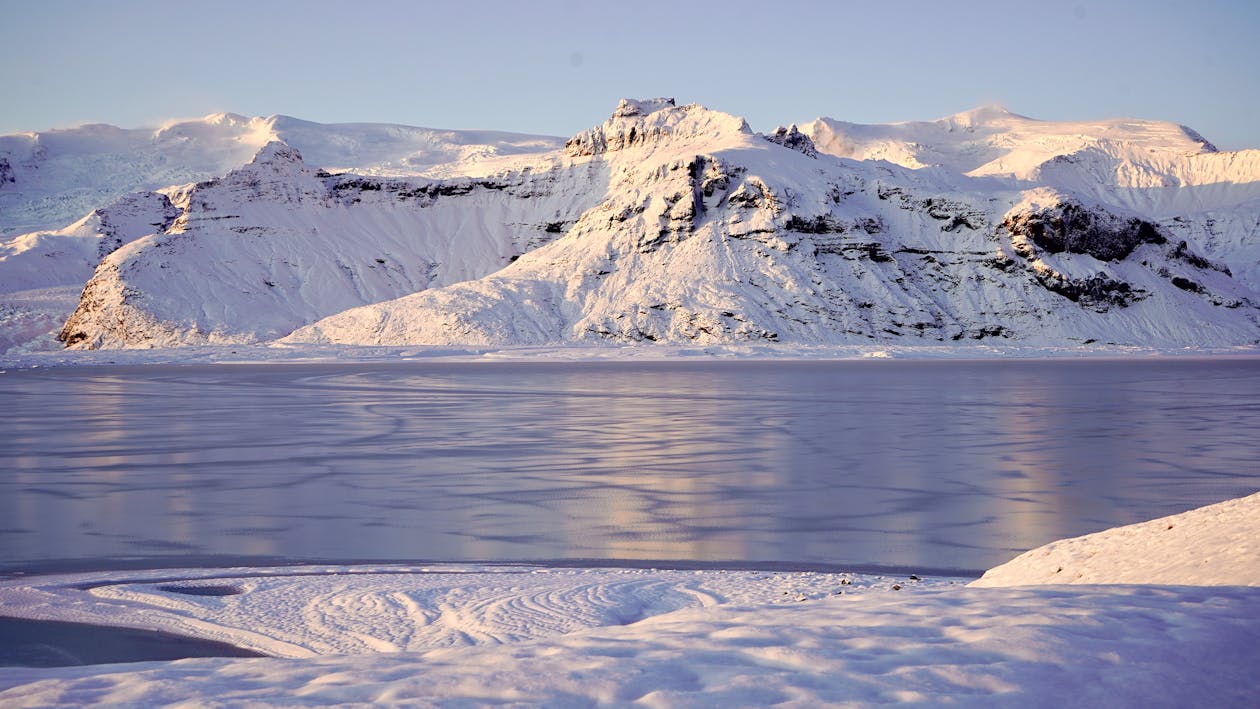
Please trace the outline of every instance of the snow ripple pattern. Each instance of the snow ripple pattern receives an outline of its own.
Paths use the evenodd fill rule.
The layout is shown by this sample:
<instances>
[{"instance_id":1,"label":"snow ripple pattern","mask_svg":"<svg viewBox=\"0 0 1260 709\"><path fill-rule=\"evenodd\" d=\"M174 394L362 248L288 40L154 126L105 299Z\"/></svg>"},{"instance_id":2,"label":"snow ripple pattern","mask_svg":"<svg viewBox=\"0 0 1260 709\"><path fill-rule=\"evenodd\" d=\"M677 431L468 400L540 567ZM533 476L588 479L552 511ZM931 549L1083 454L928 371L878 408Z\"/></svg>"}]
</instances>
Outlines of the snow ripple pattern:
<instances>
[{"instance_id":1,"label":"snow ripple pattern","mask_svg":"<svg viewBox=\"0 0 1260 709\"><path fill-rule=\"evenodd\" d=\"M0 583L0 606L4 615L141 627L230 643L275 656L296 657L337 654L372 654L513 643L600 627L627 625L676 610L730 604L791 603L878 588L935 586L943 582L810 572L777 573L746 571L652 571L636 569L560 569L445 566L438 569L335 567L249 570L234 578L211 571L187 571L174 582L170 571L154 571L124 580L119 572Z\"/></svg>"}]
</instances>

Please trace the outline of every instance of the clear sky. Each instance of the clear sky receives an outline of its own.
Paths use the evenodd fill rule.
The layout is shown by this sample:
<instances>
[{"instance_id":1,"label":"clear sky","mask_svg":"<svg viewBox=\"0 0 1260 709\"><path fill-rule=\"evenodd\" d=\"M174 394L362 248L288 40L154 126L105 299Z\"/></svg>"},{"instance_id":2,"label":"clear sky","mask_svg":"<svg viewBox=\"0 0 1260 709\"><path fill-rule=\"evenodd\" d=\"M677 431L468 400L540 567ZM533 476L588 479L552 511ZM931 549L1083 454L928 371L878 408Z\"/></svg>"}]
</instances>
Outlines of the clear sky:
<instances>
[{"instance_id":1,"label":"clear sky","mask_svg":"<svg viewBox=\"0 0 1260 709\"><path fill-rule=\"evenodd\" d=\"M487 128L567 136L604 120L620 97L670 96L744 116L757 131L822 115L860 123L932 119L987 103L1001 103L1017 113L1044 119L1136 117L1175 121L1193 127L1224 149L1260 147L1260 0L1042 0L878 0L817 2L526 0L374 0L0 0L0 134L100 122L135 127L223 111L252 115L284 114L321 122L387 122L441 128Z\"/></svg>"}]
</instances>

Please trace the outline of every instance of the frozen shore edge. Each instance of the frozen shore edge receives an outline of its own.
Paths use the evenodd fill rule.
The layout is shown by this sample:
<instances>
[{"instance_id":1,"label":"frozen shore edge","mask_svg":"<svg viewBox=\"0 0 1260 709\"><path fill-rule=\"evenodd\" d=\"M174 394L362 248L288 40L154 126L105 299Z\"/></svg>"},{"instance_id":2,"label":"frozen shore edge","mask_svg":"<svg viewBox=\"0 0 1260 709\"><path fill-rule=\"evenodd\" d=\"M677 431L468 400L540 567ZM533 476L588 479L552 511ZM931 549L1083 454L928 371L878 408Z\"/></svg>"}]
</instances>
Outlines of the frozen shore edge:
<instances>
[{"instance_id":1,"label":"frozen shore edge","mask_svg":"<svg viewBox=\"0 0 1260 709\"><path fill-rule=\"evenodd\" d=\"M1260 345L1219 348L1160 348L1114 345L1087 345L1076 347L1037 347L990 345L911 346L865 345L792 346L788 345L715 345L688 347L665 345L604 346L530 346L489 348L438 346L388 346L258 344L254 345L224 345L161 349L69 350L0 353L0 371L48 367L171 364L220 364L393 362L406 361L545 361L568 362L598 361L617 362L720 360L978 360L1001 359L1110 359L1170 357L1189 358L1260 357Z\"/></svg>"}]
</instances>

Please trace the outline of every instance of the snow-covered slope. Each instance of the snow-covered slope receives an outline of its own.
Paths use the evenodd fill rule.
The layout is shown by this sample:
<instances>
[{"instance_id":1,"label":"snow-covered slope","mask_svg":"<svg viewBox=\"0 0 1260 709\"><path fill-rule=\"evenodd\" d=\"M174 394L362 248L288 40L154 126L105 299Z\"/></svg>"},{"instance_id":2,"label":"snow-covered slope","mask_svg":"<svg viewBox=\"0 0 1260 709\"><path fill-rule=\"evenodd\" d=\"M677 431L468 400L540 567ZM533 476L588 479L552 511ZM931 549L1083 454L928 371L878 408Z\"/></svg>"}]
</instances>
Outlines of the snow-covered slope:
<instances>
[{"instance_id":1,"label":"snow-covered slope","mask_svg":"<svg viewBox=\"0 0 1260 709\"><path fill-rule=\"evenodd\" d=\"M570 187L600 180L599 170L554 170L535 180L516 174L484 179L463 178L441 182L334 175L309 167L298 151L277 141L265 145L250 165L189 189L184 210L165 233L152 234L112 253L101 263L62 333L67 344L90 346L165 347L189 344L257 342L277 338L308 322L356 306L386 300L427 288L479 278L499 269L528 249L555 236L560 226L586 210L588 189Z\"/></svg>"},{"instance_id":2,"label":"snow-covered slope","mask_svg":"<svg viewBox=\"0 0 1260 709\"><path fill-rule=\"evenodd\" d=\"M437 132L372 125L321 126L287 118L249 119L227 116L180 126L194 134L235 126L234 146L250 146L259 157L227 176L164 191L178 215L152 236L115 238L110 244L128 243L101 262L61 335L71 346L112 348L255 342L473 345L639 343L931 344L982 340L1052 347L1102 343L1182 347L1252 345L1260 336L1260 151L1221 153L1181 125L1144 121L1042 123L990 107L927 123L859 127L826 119L758 135L740 118L697 105L624 100L606 122L560 143L510 134ZM85 241L74 261L67 274L94 258Z\"/></svg>"},{"instance_id":3,"label":"snow-covered slope","mask_svg":"<svg viewBox=\"0 0 1260 709\"><path fill-rule=\"evenodd\" d=\"M0 273L3 277L3 291L8 292L67 285L82 286L102 258L123 245L143 236L168 229L179 214L167 195L157 192L137 192L122 196L107 206L93 210L86 216L68 227L48 232L35 232L22 235L0 242Z\"/></svg>"},{"instance_id":4,"label":"snow-covered slope","mask_svg":"<svg viewBox=\"0 0 1260 709\"><path fill-rule=\"evenodd\" d=\"M90 277L101 258L121 246L143 236L169 228L179 213L167 194L156 192L137 192L125 195L107 206L94 210L74 224L55 231L30 233L0 241L0 353L22 348L46 349L57 345L55 338L68 316L76 307L85 281Z\"/></svg>"}]
</instances>

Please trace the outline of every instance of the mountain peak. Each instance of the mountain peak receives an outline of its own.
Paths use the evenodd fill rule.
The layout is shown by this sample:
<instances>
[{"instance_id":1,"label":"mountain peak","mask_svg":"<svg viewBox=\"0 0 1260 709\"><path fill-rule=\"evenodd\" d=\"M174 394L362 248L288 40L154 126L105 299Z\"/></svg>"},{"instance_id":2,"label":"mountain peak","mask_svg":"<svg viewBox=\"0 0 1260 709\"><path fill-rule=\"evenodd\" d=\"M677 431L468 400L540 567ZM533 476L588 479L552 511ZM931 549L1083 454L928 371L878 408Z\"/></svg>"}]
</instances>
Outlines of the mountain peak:
<instances>
[{"instance_id":1,"label":"mountain peak","mask_svg":"<svg viewBox=\"0 0 1260 709\"><path fill-rule=\"evenodd\" d=\"M810 157L817 158L818 154L816 147L809 136L800 132L796 124L792 123L788 128L779 126L771 133L764 135L766 140L800 152Z\"/></svg>"},{"instance_id":2,"label":"mountain peak","mask_svg":"<svg viewBox=\"0 0 1260 709\"><path fill-rule=\"evenodd\" d=\"M1028 120L1027 117L1012 112L1004 105L997 103L990 103L946 117L941 121L961 126L981 126L1007 123L1013 119L1018 120Z\"/></svg>"},{"instance_id":3,"label":"mountain peak","mask_svg":"<svg viewBox=\"0 0 1260 709\"><path fill-rule=\"evenodd\" d=\"M622 118L650 114L662 109L676 107L675 99L671 97L663 97L648 99L632 99L622 98L613 114L614 118Z\"/></svg>"},{"instance_id":4,"label":"mountain peak","mask_svg":"<svg viewBox=\"0 0 1260 709\"><path fill-rule=\"evenodd\" d=\"M202 120L202 122L213 125L242 125L251 122L250 118L239 114L228 112L219 112L205 116Z\"/></svg>"},{"instance_id":5,"label":"mountain peak","mask_svg":"<svg viewBox=\"0 0 1260 709\"><path fill-rule=\"evenodd\" d=\"M255 155L251 162L252 164L264 165L304 164L301 154L298 150L279 140L271 140L262 147Z\"/></svg>"},{"instance_id":6,"label":"mountain peak","mask_svg":"<svg viewBox=\"0 0 1260 709\"><path fill-rule=\"evenodd\" d=\"M700 139L735 134L753 134L747 123L740 117L707 108L699 104L690 104L678 107L672 97L640 100L622 99L611 117L601 125L578 134L566 143L565 150L571 156L594 155L677 139Z\"/></svg>"}]
</instances>

